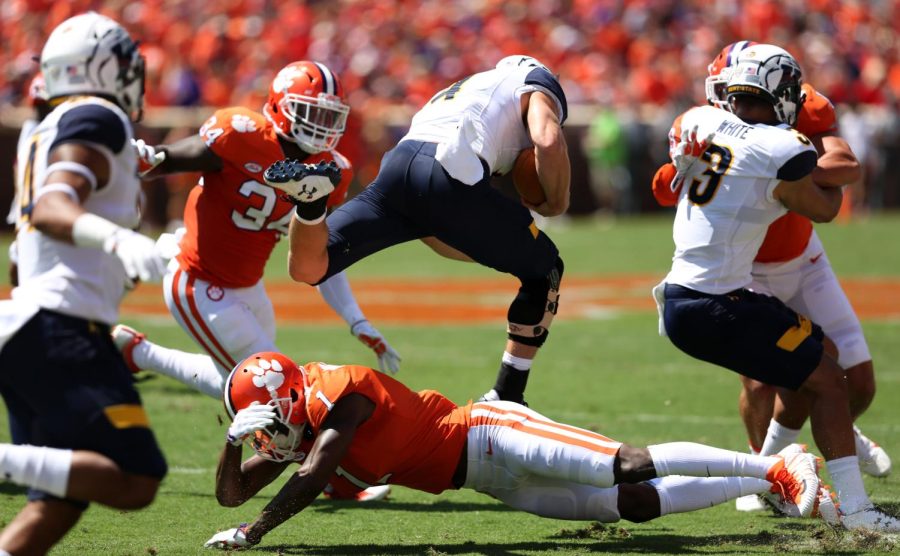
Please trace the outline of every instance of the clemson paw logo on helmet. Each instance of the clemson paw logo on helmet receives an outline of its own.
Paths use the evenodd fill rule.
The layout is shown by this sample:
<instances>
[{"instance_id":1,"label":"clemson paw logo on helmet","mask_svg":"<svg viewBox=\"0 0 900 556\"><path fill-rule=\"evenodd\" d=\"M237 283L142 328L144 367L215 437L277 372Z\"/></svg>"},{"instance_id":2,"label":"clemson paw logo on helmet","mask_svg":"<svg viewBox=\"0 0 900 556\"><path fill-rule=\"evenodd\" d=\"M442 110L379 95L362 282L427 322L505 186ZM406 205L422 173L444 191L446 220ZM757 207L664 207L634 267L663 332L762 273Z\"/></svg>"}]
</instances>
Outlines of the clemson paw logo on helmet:
<instances>
[{"instance_id":1,"label":"clemson paw logo on helmet","mask_svg":"<svg viewBox=\"0 0 900 556\"><path fill-rule=\"evenodd\" d=\"M275 91L284 92L288 90L292 86L295 77L303 73L299 68L298 68L291 65L284 68L278 73L273 81L272 87Z\"/></svg>"},{"instance_id":2,"label":"clemson paw logo on helmet","mask_svg":"<svg viewBox=\"0 0 900 556\"><path fill-rule=\"evenodd\" d=\"M253 132L257 130L256 124L249 116L242 114L236 114L232 117L231 126L234 130L241 133Z\"/></svg>"},{"instance_id":3,"label":"clemson paw logo on helmet","mask_svg":"<svg viewBox=\"0 0 900 556\"><path fill-rule=\"evenodd\" d=\"M253 384L260 388L265 388L270 390L279 388L284 382L283 368L280 362L276 360L270 361L259 359L256 365L251 365L247 367L254 375L252 379Z\"/></svg>"}]
</instances>

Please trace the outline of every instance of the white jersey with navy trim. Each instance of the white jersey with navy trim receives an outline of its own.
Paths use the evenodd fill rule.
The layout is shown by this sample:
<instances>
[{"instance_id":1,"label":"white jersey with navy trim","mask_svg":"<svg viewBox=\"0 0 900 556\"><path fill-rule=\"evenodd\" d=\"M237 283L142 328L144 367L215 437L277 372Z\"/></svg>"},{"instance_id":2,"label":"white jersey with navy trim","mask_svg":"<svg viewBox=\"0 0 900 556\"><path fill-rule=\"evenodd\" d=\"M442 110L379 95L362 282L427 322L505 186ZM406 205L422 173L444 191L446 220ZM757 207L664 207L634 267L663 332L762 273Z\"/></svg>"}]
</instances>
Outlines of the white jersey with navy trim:
<instances>
[{"instance_id":1,"label":"white jersey with navy trim","mask_svg":"<svg viewBox=\"0 0 900 556\"><path fill-rule=\"evenodd\" d=\"M815 149L805 136L787 127L747 123L731 113L711 106L692 108L678 119L670 136L680 136L680 130L698 126L698 138L716 132L712 144L685 180L679 198L673 230L675 249L672 268L665 281L710 294L723 294L751 284L752 265L769 225L788 210L771 195L781 180L798 180L813 170L816 160Z\"/></svg>"},{"instance_id":2,"label":"white jersey with navy trim","mask_svg":"<svg viewBox=\"0 0 900 556\"><path fill-rule=\"evenodd\" d=\"M35 304L42 308L110 324L118 321L118 306L124 294L127 277L120 259L99 249L80 247L46 236L30 225L29 216L35 197L46 182L49 152L58 145L70 142L87 144L104 155L108 162L110 171L108 183L90 194L82 205L84 209L126 228L135 228L140 222L140 184L137 174L137 158L129 143L134 134L131 124L124 112L115 104L96 97L77 97L57 106L34 130L29 139L20 146L17 162L21 176L17 183L20 208L17 237L19 286L12 291L13 298Z\"/></svg>"},{"instance_id":3,"label":"white jersey with navy trim","mask_svg":"<svg viewBox=\"0 0 900 556\"><path fill-rule=\"evenodd\" d=\"M561 123L565 118L567 109L565 96L556 78L543 67L527 66L508 66L474 74L439 92L413 117L410 129L403 139L437 143L436 158L452 178L471 186L485 178L485 163L490 174L504 174L510 171L519 152L533 145L523 119L521 101L522 94L537 91L545 93L556 102Z\"/></svg>"}]
</instances>

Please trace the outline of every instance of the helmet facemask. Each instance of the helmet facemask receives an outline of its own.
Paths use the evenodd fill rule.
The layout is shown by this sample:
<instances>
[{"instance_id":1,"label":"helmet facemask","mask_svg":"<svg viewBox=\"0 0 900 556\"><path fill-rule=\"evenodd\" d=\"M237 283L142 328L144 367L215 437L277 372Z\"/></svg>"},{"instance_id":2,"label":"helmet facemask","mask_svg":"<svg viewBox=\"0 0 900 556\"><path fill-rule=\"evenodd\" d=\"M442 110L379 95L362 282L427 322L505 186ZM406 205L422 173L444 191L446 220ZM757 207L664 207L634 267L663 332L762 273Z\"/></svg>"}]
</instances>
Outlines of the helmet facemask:
<instances>
[{"instance_id":1,"label":"helmet facemask","mask_svg":"<svg viewBox=\"0 0 900 556\"><path fill-rule=\"evenodd\" d=\"M294 424L291 419L297 400L292 398L274 398L267 404L275 408L276 416L273 424L258 431L247 438L248 444L257 454L266 459L277 462L288 461L298 461L304 459L305 455L300 449L307 423Z\"/></svg>"},{"instance_id":2,"label":"helmet facemask","mask_svg":"<svg viewBox=\"0 0 900 556\"><path fill-rule=\"evenodd\" d=\"M145 60L138 50L138 44L130 41L121 42L113 47L112 52L117 58L119 70L116 78L119 85L119 92L116 96L119 104L129 115L134 122L141 121L143 113L143 101L145 90Z\"/></svg>"},{"instance_id":3,"label":"helmet facemask","mask_svg":"<svg viewBox=\"0 0 900 556\"><path fill-rule=\"evenodd\" d=\"M350 107L342 102L338 96L321 93L316 97L287 93L281 100L278 107L291 124L289 133L292 139L304 150L312 154L335 149L345 130Z\"/></svg>"}]
</instances>

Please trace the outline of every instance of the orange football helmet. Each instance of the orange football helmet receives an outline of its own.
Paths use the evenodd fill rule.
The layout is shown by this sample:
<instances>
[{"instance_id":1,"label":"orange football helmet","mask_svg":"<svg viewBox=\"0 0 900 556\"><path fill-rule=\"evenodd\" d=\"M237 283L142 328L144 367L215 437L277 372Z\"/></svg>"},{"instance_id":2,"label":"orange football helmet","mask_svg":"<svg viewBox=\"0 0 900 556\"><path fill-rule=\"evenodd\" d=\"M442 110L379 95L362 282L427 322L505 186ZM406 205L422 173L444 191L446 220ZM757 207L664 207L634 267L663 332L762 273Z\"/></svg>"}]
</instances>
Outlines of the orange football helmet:
<instances>
[{"instance_id":1,"label":"orange football helmet","mask_svg":"<svg viewBox=\"0 0 900 556\"><path fill-rule=\"evenodd\" d=\"M300 461L306 456L300 448L303 438L307 420L305 404L305 393L308 386L304 369L283 354L272 352L261 352L252 355L239 363L231 372L225 383L224 405L231 420L241 410L256 402L273 406L276 414L275 423L249 436L250 446L262 457L275 461Z\"/></svg>"},{"instance_id":2,"label":"orange football helmet","mask_svg":"<svg viewBox=\"0 0 900 556\"><path fill-rule=\"evenodd\" d=\"M337 75L323 64L309 61L300 61L289 64L280 70L272 82L268 99L263 109L263 114L282 138L295 142L306 152L313 154L334 149L344 132L350 107L343 101L343 88Z\"/></svg>"},{"instance_id":3,"label":"orange football helmet","mask_svg":"<svg viewBox=\"0 0 900 556\"><path fill-rule=\"evenodd\" d=\"M759 43L744 40L732 43L724 47L708 67L708 76L705 81L706 97L710 104L719 108L729 110L725 91L732 68L736 65L739 54L747 48Z\"/></svg>"}]
</instances>

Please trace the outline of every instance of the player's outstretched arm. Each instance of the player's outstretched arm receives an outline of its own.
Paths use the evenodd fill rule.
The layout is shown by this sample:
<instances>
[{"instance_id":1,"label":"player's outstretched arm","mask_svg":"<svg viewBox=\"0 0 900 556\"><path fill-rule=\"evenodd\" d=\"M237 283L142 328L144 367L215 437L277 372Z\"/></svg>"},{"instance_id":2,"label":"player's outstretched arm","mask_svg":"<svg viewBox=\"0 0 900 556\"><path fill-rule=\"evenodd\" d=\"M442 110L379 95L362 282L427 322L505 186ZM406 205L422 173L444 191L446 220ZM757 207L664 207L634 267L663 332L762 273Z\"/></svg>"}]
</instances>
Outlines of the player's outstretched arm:
<instances>
[{"instance_id":1,"label":"player's outstretched arm","mask_svg":"<svg viewBox=\"0 0 900 556\"><path fill-rule=\"evenodd\" d=\"M813 180L817 184L824 187L838 187L856 182L861 176L861 165L847 142L841 137L833 133L827 133L814 136L810 138L816 148L819 155L816 167L812 174Z\"/></svg>"},{"instance_id":2,"label":"player's outstretched arm","mask_svg":"<svg viewBox=\"0 0 900 556\"><path fill-rule=\"evenodd\" d=\"M568 209L570 196L570 165L567 144L561 126L556 104L549 96L541 92L532 92L529 97L526 118L529 133L535 148L535 164L538 176L547 200L540 205L528 207L544 216L555 216L563 213Z\"/></svg>"},{"instance_id":3,"label":"player's outstretched arm","mask_svg":"<svg viewBox=\"0 0 900 556\"><path fill-rule=\"evenodd\" d=\"M259 543L264 535L309 505L322 491L349 449L357 429L372 415L375 407L374 403L360 394L349 394L336 402L325 421L304 463L254 521L247 526L244 535L250 545Z\"/></svg>"},{"instance_id":4,"label":"player's outstretched arm","mask_svg":"<svg viewBox=\"0 0 900 556\"><path fill-rule=\"evenodd\" d=\"M212 172L221 170L223 166L222 159L210 149L200 135L192 135L169 145L150 145L141 140L132 140L132 145L138 157L139 164L138 173L143 178L153 178L161 175L184 172Z\"/></svg>"},{"instance_id":5,"label":"player's outstretched arm","mask_svg":"<svg viewBox=\"0 0 900 556\"><path fill-rule=\"evenodd\" d=\"M335 312L339 314L349 326L352 334L376 354L381 372L396 374L400 369L401 358L398 352L392 348L385 338L367 319L360 308L352 292L346 273L342 271L332 276L318 285L318 289L323 298Z\"/></svg>"}]
</instances>

